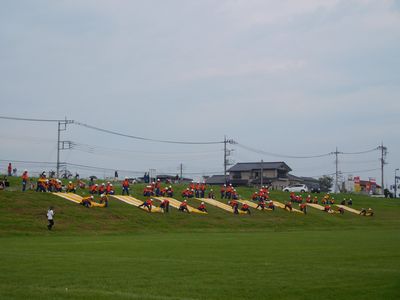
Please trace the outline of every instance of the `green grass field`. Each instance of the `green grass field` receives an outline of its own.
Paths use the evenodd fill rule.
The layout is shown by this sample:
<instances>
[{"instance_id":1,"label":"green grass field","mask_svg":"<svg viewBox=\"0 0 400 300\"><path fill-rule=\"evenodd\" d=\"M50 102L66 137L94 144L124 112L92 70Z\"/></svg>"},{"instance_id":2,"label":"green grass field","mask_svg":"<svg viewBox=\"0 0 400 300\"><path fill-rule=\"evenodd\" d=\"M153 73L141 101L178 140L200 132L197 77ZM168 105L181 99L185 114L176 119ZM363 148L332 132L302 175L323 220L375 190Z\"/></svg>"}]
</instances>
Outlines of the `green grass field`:
<instances>
[{"instance_id":1,"label":"green grass field","mask_svg":"<svg viewBox=\"0 0 400 300\"><path fill-rule=\"evenodd\" d=\"M110 207L88 209L53 195L33 192L18 192L17 181L12 181L11 191L0 191L0 299L248 299L400 299L400 201L393 199L376 199L352 195L355 208L374 207L375 217L363 217L348 213L342 215L329 215L311 208L306 216L279 210L272 212L255 212L250 216L238 216L209 206L209 215L184 214L172 209L170 214L150 214L116 200L110 200ZM46 228L46 210L49 205L54 206L56 214L54 231L49 232ZM272 192L272 198L285 202L288 195L280 192ZM238 192L245 198L252 194L252 189L242 188ZM134 187L134 195L140 198L141 184ZM190 204L196 206L199 202L190 199ZM175 190L180 191L184 186L174 186Z\"/></svg>"}]
</instances>

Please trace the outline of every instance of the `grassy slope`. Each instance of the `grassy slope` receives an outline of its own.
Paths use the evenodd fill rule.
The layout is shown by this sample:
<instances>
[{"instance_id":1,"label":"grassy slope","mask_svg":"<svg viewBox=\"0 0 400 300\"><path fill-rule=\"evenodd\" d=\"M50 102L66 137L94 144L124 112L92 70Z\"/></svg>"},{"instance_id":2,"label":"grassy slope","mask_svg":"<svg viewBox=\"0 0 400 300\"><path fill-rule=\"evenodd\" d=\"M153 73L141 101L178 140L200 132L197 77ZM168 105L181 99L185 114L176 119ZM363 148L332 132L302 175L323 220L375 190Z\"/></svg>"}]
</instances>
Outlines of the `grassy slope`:
<instances>
[{"instance_id":1,"label":"grassy slope","mask_svg":"<svg viewBox=\"0 0 400 300\"><path fill-rule=\"evenodd\" d=\"M111 298L144 299L322 299L395 299L400 297L400 233L400 203L392 200L352 196L356 208L373 206L377 215L371 219L347 213L343 216L326 214L312 209L307 216L282 211L270 212L256 212L250 216L237 216L209 206L210 213L206 216L182 214L173 209L169 215L150 214L113 199L108 209L88 209L49 194L10 192L1 191L0 196L0 254L0 298L66 298L107 299ZM54 232L45 231L45 210L50 204L56 207L56 227ZM284 201L289 195L273 191L273 198ZM245 198L253 192L249 189L239 189L240 194ZM134 192L137 196L143 187L137 184ZM199 202L192 200L193 206ZM184 187L174 187L178 190Z\"/></svg>"}]
</instances>

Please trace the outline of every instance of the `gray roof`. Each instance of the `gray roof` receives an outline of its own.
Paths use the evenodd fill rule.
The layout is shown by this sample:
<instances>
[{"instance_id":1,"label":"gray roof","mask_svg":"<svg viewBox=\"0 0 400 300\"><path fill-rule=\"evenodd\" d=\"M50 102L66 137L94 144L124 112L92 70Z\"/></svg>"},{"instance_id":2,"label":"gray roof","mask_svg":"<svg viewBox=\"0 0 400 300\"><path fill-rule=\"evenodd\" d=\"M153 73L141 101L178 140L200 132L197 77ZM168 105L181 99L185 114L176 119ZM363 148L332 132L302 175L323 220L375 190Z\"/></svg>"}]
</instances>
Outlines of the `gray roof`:
<instances>
[{"instance_id":1,"label":"gray roof","mask_svg":"<svg viewBox=\"0 0 400 300\"><path fill-rule=\"evenodd\" d=\"M225 181L225 176L223 175L214 175L210 177L209 177L205 180L206 184L210 184L210 185L214 184L216 185L223 184L227 183Z\"/></svg>"},{"instance_id":2,"label":"gray roof","mask_svg":"<svg viewBox=\"0 0 400 300\"><path fill-rule=\"evenodd\" d=\"M293 170L284 162L264 162L261 164L261 162L250 162L246 163L238 163L236 164L228 170L229 172L240 171L246 171L257 170L261 169L261 166L264 170L271 169L284 169L288 171L289 171Z\"/></svg>"}]
</instances>

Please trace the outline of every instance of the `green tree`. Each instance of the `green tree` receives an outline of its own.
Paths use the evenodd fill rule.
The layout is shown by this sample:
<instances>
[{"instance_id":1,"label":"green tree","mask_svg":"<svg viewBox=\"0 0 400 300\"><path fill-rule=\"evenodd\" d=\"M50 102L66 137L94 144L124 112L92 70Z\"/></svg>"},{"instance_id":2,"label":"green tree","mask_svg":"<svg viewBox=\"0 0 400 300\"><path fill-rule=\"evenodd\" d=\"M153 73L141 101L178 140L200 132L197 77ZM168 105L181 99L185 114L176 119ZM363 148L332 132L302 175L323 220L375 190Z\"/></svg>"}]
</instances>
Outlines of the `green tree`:
<instances>
[{"instance_id":1,"label":"green tree","mask_svg":"<svg viewBox=\"0 0 400 300\"><path fill-rule=\"evenodd\" d=\"M333 184L333 178L329 176L325 175L318 179L321 191L323 192L327 192L332 188Z\"/></svg>"}]
</instances>

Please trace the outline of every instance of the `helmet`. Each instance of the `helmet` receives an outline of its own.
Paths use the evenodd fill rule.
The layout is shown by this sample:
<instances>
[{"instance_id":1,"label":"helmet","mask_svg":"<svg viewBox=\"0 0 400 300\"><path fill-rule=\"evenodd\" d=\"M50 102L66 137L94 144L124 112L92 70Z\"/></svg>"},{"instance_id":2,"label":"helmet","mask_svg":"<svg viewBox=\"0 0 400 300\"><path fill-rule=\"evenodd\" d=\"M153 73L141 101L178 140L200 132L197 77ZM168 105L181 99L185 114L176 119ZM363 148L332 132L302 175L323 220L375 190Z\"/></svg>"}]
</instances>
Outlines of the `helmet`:
<instances>
[{"instance_id":1,"label":"helmet","mask_svg":"<svg viewBox=\"0 0 400 300\"><path fill-rule=\"evenodd\" d=\"M103 197L105 196L105 195L104 193L99 196Z\"/></svg>"},{"instance_id":2,"label":"helmet","mask_svg":"<svg viewBox=\"0 0 400 300\"><path fill-rule=\"evenodd\" d=\"M111 183L110 186L113 186Z\"/></svg>"},{"instance_id":3,"label":"helmet","mask_svg":"<svg viewBox=\"0 0 400 300\"><path fill-rule=\"evenodd\" d=\"M200 203L204 205L204 202L202 202Z\"/></svg>"},{"instance_id":4,"label":"helmet","mask_svg":"<svg viewBox=\"0 0 400 300\"><path fill-rule=\"evenodd\" d=\"M95 184L95 186L98 186L98 184Z\"/></svg>"},{"instance_id":5,"label":"helmet","mask_svg":"<svg viewBox=\"0 0 400 300\"><path fill-rule=\"evenodd\" d=\"M72 183L72 181L69 181L69 183Z\"/></svg>"},{"instance_id":6,"label":"helmet","mask_svg":"<svg viewBox=\"0 0 400 300\"><path fill-rule=\"evenodd\" d=\"M187 202L186 198L184 201L185 202Z\"/></svg>"},{"instance_id":7,"label":"helmet","mask_svg":"<svg viewBox=\"0 0 400 300\"><path fill-rule=\"evenodd\" d=\"M103 186L106 184L104 183L100 184Z\"/></svg>"},{"instance_id":8,"label":"helmet","mask_svg":"<svg viewBox=\"0 0 400 300\"><path fill-rule=\"evenodd\" d=\"M92 200L94 198L92 194L90 197Z\"/></svg>"},{"instance_id":9,"label":"helmet","mask_svg":"<svg viewBox=\"0 0 400 300\"><path fill-rule=\"evenodd\" d=\"M172 188L171 184L169 187L170 188Z\"/></svg>"}]
</instances>

